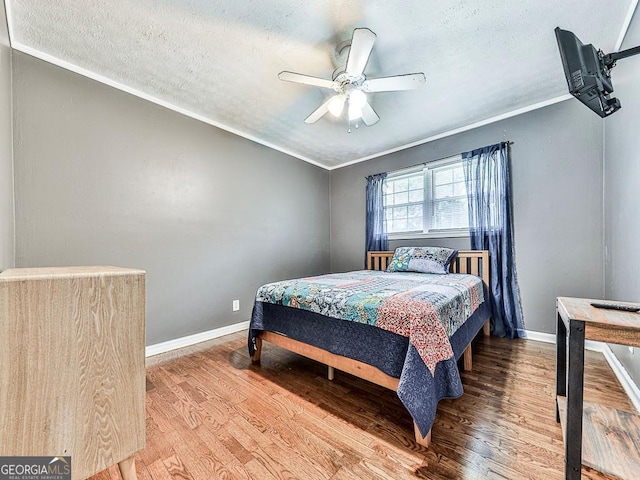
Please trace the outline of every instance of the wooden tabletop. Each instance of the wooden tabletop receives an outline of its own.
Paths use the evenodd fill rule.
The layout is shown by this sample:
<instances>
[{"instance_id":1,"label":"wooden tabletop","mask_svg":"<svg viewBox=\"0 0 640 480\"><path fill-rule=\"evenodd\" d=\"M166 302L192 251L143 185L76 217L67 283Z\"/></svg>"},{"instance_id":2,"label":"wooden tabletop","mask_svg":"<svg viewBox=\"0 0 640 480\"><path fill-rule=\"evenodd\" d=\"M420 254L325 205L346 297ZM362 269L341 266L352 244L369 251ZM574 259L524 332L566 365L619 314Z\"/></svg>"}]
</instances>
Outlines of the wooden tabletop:
<instances>
[{"instance_id":1,"label":"wooden tabletop","mask_svg":"<svg viewBox=\"0 0 640 480\"><path fill-rule=\"evenodd\" d=\"M592 302L601 303L612 303L640 307L637 303L567 297L557 297L557 310L567 326L570 320L585 321L585 339L587 339L632 346L640 346L640 312L635 313L616 310L596 308L591 305Z\"/></svg>"},{"instance_id":2,"label":"wooden tabletop","mask_svg":"<svg viewBox=\"0 0 640 480\"><path fill-rule=\"evenodd\" d=\"M21 268L9 269L0 273L0 281L6 280L11 281L27 279L31 280L40 278L41 279L64 277L81 277L99 275L103 276L116 275L137 275L146 273L142 270L111 266L66 266L64 267L51 267Z\"/></svg>"}]
</instances>

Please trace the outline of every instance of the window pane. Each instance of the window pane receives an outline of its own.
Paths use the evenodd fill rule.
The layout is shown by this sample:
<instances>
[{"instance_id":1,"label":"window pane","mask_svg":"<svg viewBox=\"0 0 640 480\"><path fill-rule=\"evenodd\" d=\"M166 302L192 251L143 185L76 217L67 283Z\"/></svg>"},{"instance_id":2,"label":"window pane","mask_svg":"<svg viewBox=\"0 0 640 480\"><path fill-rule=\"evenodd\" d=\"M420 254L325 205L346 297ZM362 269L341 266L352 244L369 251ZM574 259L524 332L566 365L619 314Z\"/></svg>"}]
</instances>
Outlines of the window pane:
<instances>
[{"instance_id":1,"label":"window pane","mask_svg":"<svg viewBox=\"0 0 640 480\"><path fill-rule=\"evenodd\" d=\"M394 202L396 205L406 203L408 203L408 192L404 191L406 192L400 193L398 193L394 194Z\"/></svg>"},{"instance_id":2,"label":"window pane","mask_svg":"<svg viewBox=\"0 0 640 480\"><path fill-rule=\"evenodd\" d=\"M433 181L436 186L453 182L453 170L449 168L446 169L438 170L433 170Z\"/></svg>"},{"instance_id":3,"label":"window pane","mask_svg":"<svg viewBox=\"0 0 640 480\"><path fill-rule=\"evenodd\" d=\"M421 205L412 205L408 206L408 217L414 217L412 218L419 217L421 220L423 213L423 206Z\"/></svg>"},{"instance_id":4,"label":"window pane","mask_svg":"<svg viewBox=\"0 0 640 480\"><path fill-rule=\"evenodd\" d=\"M392 209L390 208L386 208L385 211L385 220L390 220L392 217Z\"/></svg>"},{"instance_id":5,"label":"window pane","mask_svg":"<svg viewBox=\"0 0 640 480\"><path fill-rule=\"evenodd\" d=\"M405 219L394 220L394 230L395 232L406 231L408 230L407 221L406 217Z\"/></svg>"},{"instance_id":6,"label":"window pane","mask_svg":"<svg viewBox=\"0 0 640 480\"><path fill-rule=\"evenodd\" d=\"M464 174L464 170L462 166L458 166L460 167L456 167L453 171L453 178L454 182L463 182L465 181Z\"/></svg>"},{"instance_id":7,"label":"window pane","mask_svg":"<svg viewBox=\"0 0 640 480\"><path fill-rule=\"evenodd\" d=\"M408 189L408 179L403 179L394 181L394 192L398 192L407 191Z\"/></svg>"},{"instance_id":8,"label":"window pane","mask_svg":"<svg viewBox=\"0 0 640 480\"><path fill-rule=\"evenodd\" d=\"M418 202L423 201L424 190L411 190L409 193L409 201L412 202Z\"/></svg>"},{"instance_id":9,"label":"window pane","mask_svg":"<svg viewBox=\"0 0 640 480\"><path fill-rule=\"evenodd\" d=\"M393 220L397 219L404 218L406 219L407 215L407 207L397 207L393 208Z\"/></svg>"},{"instance_id":10,"label":"window pane","mask_svg":"<svg viewBox=\"0 0 640 480\"><path fill-rule=\"evenodd\" d=\"M387 181L388 185L388 189L387 194L393 194L393 191L394 193L396 186L395 188L396 181L392 180L388 180L390 181Z\"/></svg>"},{"instance_id":11,"label":"window pane","mask_svg":"<svg viewBox=\"0 0 640 480\"><path fill-rule=\"evenodd\" d=\"M465 183L455 183L454 186L454 196L465 196L466 194L466 187Z\"/></svg>"},{"instance_id":12,"label":"window pane","mask_svg":"<svg viewBox=\"0 0 640 480\"><path fill-rule=\"evenodd\" d=\"M453 185L449 184L448 185L444 185L435 187L434 197L437 199L453 196Z\"/></svg>"},{"instance_id":13,"label":"window pane","mask_svg":"<svg viewBox=\"0 0 640 480\"><path fill-rule=\"evenodd\" d=\"M422 173L418 176L410 177L409 180L409 189L414 190L423 189L423 179L424 177Z\"/></svg>"},{"instance_id":14,"label":"window pane","mask_svg":"<svg viewBox=\"0 0 640 480\"><path fill-rule=\"evenodd\" d=\"M391 195L385 195L384 198L384 205L386 206L393 205L394 203L394 197L391 193Z\"/></svg>"},{"instance_id":15,"label":"window pane","mask_svg":"<svg viewBox=\"0 0 640 480\"><path fill-rule=\"evenodd\" d=\"M467 199L449 199L447 200L441 200L434 202L434 223L433 228L437 229L458 228L468 228L468 218Z\"/></svg>"},{"instance_id":16,"label":"window pane","mask_svg":"<svg viewBox=\"0 0 640 480\"><path fill-rule=\"evenodd\" d=\"M421 217L419 218L412 218L408 219L408 230L413 231L422 231L423 229L422 222L422 218Z\"/></svg>"}]
</instances>

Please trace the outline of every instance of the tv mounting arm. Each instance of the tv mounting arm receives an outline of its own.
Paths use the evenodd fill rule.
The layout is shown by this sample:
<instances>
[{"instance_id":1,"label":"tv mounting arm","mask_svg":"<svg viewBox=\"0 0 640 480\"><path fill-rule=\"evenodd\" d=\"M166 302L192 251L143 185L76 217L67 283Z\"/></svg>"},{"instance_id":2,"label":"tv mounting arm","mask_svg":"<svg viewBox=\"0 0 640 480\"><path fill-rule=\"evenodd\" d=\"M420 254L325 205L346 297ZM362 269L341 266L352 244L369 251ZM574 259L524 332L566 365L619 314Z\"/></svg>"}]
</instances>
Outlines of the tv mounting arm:
<instances>
[{"instance_id":1,"label":"tv mounting arm","mask_svg":"<svg viewBox=\"0 0 640 480\"><path fill-rule=\"evenodd\" d=\"M606 67L610 69L614 67L617 60L629 57L635 55L640 54L640 45L629 49L604 55L602 59Z\"/></svg>"}]
</instances>

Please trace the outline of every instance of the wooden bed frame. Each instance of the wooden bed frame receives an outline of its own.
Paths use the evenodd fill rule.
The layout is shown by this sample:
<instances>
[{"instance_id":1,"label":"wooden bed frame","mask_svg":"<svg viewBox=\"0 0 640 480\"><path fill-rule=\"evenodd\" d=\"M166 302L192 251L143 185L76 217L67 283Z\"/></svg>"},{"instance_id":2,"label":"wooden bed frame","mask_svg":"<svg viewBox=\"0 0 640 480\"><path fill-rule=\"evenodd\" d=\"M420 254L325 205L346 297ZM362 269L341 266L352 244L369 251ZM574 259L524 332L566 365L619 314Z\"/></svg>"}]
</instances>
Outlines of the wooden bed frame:
<instances>
[{"instance_id":1,"label":"wooden bed frame","mask_svg":"<svg viewBox=\"0 0 640 480\"><path fill-rule=\"evenodd\" d=\"M263 331L256 339L256 350L252 358L254 364L260 363L262 340L327 365L329 380L333 380L335 368L389 389L397 391L399 379L388 375L377 368L365 363L332 353L325 350L273 332ZM488 251L474 251L468 250L458 252L457 256L451 262L450 269L451 273L466 273L482 277L488 293L489 285L489 256ZM394 251L382 251L378 252L367 252L367 266L369 270L385 270L393 255ZM414 430L416 442L428 448L431 439L431 430L423 437L414 421ZM472 361L471 344L469 344L463 354L464 371L472 370ZM484 335L490 335L490 318L483 326Z\"/></svg>"}]
</instances>

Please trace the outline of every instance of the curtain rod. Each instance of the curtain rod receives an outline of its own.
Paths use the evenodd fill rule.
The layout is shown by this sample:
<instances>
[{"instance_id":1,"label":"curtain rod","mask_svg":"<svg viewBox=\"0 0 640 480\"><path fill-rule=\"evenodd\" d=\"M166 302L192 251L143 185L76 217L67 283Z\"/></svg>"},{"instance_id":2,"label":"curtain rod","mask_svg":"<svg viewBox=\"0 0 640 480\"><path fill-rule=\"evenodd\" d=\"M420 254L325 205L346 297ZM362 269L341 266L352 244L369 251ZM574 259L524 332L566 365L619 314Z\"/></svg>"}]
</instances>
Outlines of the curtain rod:
<instances>
[{"instance_id":1,"label":"curtain rod","mask_svg":"<svg viewBox=\"0 0 640 480\"><path fill-rule=\"evenodd\" d=\"M416 168L430 164L436 162L450 158L457 155L462 155L460 154L456 154L449 157L445 157L425 162L404 167L393 170L385 172L388 174L392 174L399 171L413 169L411 168ZM512 141L502 141L497 144L513 145L515 143ZM378 174L373 174L371 175L367 175L364 177L365 179L369 177Z\"/></svg>"}]
</instances>

